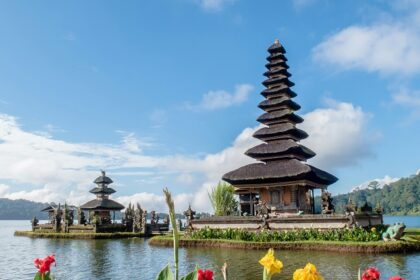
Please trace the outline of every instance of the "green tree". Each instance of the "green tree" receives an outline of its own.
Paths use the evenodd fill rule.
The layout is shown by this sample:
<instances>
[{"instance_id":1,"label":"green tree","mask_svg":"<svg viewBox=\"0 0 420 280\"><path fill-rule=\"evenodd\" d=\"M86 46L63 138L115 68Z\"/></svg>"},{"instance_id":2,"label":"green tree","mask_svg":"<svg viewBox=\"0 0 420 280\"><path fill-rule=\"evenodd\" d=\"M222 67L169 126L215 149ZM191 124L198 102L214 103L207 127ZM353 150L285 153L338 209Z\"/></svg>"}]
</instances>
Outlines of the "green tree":
<instances>
[{"instance_id":1,"label":"green tree","mask_svg":"<svg viewBox=\"0 0 420 280\"><path fill-rule=\"evenodd\" d=\"M210 200L216 216L225 216L230 215L237 211L237 207L238 203L234 195L234 187L227 183L223 182L219 182L217 186L213 188L209 195Z\"/></svg>"}]
</instances>

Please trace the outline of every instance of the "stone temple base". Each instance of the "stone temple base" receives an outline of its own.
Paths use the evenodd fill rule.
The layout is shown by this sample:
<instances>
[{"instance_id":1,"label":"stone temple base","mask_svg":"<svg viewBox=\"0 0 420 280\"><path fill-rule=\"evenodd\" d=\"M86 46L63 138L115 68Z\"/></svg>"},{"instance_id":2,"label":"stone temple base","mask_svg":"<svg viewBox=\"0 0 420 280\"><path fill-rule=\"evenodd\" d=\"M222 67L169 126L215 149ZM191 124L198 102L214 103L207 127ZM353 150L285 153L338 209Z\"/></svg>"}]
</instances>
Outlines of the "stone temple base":
<instances>
[{"instance_id":1,"label":"stone temple base","mask_svg":"<svg viewBox=\"0 0 420 280\"><path fill-rule=\"evenodd\" d=\"M192 230L205 228L224 229L230 228L250 230L250 231L263 229L280 230L305 229L337 229L358 226L364 227L381 225L383 221L381 214L355 214L353 222L351 217L344 215L298 215L295 214L291 215L285 215L281 217L274 217L265 219L261 217L251 216L253 217L229 216L204 218L191 221Z\"/></svg>"}]
</instances>

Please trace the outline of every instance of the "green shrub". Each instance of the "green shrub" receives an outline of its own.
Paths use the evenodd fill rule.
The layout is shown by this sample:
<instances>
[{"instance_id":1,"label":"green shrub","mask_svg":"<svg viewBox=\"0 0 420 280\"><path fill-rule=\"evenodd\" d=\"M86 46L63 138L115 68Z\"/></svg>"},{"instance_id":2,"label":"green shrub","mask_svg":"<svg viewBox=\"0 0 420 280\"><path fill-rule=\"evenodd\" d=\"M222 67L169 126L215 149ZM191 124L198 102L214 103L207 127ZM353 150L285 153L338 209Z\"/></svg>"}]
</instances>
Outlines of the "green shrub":
<instances>
[{"instance_id":1,"label":"green shrub","mask_svg":"<svg viewBox=\"0 0 420 280\"><path fill-rule=\"evenodd\" d=\"M195 239L220 239L244 241L262 242L289 241L349 241L362 242L377 241L381 240L381 235L385 228L375 228L375 230L359 228L351 229L330 229L326 230L310 229L276 231L269 231L253 232L241 229L213 229L206 227L206 228L194 231L190 233L190 238Z\"/></svg>"}]
</instances>

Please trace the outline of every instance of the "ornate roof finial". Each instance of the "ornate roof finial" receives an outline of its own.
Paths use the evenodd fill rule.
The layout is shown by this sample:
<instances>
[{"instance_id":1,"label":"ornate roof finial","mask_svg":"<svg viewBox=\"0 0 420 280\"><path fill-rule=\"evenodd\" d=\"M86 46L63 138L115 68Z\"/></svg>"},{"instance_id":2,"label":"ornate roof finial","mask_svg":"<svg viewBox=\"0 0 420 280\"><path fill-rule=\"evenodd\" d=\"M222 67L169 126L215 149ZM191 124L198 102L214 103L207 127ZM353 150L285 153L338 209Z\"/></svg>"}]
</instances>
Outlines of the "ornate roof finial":
<instances>
[{"instance_id":1,"label":"ornate roof finial","mask_svg":"<svg viewBox=\"0 0 420 280\"><path fill-rule=\"evenodd\" d=\"M280 44L279 39L276 38L274 42L274 44L279 45Z\"/></svg>"},{"instance_id":2,"label":"ornate roof finial","mask_svg":"<svg viewBox=\"0 0 420 280\"><path fill-rule=\"evenodd\" d=\"M106 174L105 170L101 170L102 176L105 176Z\"/></svg>"}]
</instances>

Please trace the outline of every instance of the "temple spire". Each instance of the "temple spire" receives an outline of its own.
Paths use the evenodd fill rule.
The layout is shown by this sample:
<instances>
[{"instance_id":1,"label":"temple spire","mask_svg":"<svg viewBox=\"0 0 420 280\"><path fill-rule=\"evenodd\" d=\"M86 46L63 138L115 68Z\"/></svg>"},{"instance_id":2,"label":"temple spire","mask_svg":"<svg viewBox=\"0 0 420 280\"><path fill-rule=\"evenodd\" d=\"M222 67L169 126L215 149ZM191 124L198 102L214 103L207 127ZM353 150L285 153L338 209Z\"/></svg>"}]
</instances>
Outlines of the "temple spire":
<instances>
[{"instance_id":1,"label":"temple spire","mask_svg":"<svg viewBox=\"0 0 420 280\"><path fill-rule=\"evenodd\" d=\"M313 204L305 202L304 193L315 188L324 188L338 180L331 174L304 163L308 159L316 155L313 151L298 143L309 136L306 132L295 126L304 121L296 112L301 106L292 100L297 94L290 89L295 85L290 79L291 75L288 70L287 59L285 55L286 51L278 39L268 48L267 71L263 74L268 78L262 82L265 89L260 93L265 99L257 106L265 112L256 120L265 126L255 132L253 137L264 142L248 150L245 154L260 162L241 167L224 175L222 179L234 185L236 193L242 195L244 206L248 205L253 197L259 197L276 208L289 207L288 209L301 208L308 212L313 212Z\"/></svg>"}]
</instances>

